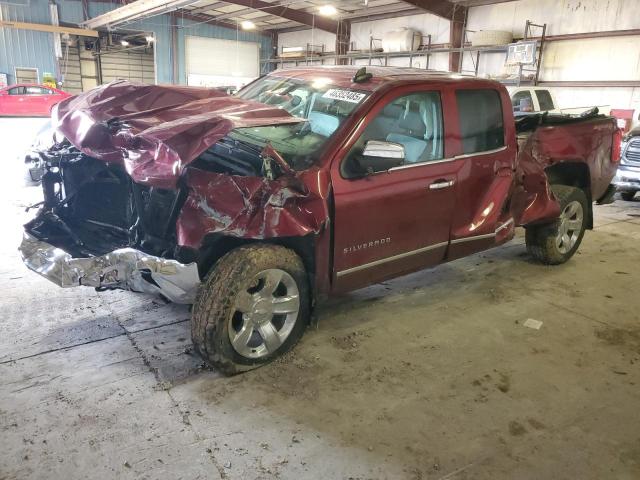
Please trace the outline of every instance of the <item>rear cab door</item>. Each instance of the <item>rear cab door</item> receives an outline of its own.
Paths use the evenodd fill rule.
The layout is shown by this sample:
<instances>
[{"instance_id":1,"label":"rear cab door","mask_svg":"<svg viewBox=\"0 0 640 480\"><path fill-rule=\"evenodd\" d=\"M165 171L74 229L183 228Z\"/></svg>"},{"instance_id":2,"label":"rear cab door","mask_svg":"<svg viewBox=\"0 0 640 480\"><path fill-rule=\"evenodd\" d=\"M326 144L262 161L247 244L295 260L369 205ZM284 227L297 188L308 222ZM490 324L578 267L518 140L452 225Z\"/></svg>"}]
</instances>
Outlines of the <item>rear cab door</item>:
<instances>
[{"instance_id":1,"label":"rear cab door","mask_svg":"<svg viewBox=\"0 0 640 480\"><path fill-rule=\"evenodd\" d=\"M357 126L333 160L331 170L334 200L333 275L333 292L347 291L437 264L445 260L455 202L455 187L459 162L451 157L450 134L456 129L448 104L452 100L448 84L406 85L392 89L379 99ZM362 175L357 169L357 163L368 141L390 142L404 146L405 160L402 165Z\"/></svg>"},{"instance_id":2,"label":"rear cab door","mask_svg":"<svg viewBox=\"0 0 640 480\"><path fill-rule=\"evenodd\" d=\"M492 82L468 82L455 88L452 112L456 118L455 127L455 158L461 161L456 180L456 205L451 224L451 242L447 260L456 259L495 246L511 239L514 233L514 223L509 208L508 200L512 191L517 151L511 102L505 90Z\"/></svg>"}]
</instances>

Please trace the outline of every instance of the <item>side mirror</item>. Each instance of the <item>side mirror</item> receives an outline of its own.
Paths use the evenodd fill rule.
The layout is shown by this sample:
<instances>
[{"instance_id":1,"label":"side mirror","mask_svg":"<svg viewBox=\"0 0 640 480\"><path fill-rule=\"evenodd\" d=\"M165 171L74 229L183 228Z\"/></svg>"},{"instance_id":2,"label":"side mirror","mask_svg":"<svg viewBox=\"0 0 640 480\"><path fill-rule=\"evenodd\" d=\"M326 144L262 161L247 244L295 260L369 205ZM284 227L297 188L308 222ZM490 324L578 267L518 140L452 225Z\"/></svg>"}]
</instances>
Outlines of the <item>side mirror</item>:
<instances>
[{"instance_id":1,"label":"side mirror","mask_svg":"<svg viewBox=\"0 0 640 480\"><path fill-rule=\"evenodd\" d=\"M368 174L382 171L386 171L391 168L399 166L404 163L405 155L405 150L403 145L398 143L383 141L369 140L365 145L361 158L359 158L359 165L364 172Z\"/></svg>"}]
</instances>

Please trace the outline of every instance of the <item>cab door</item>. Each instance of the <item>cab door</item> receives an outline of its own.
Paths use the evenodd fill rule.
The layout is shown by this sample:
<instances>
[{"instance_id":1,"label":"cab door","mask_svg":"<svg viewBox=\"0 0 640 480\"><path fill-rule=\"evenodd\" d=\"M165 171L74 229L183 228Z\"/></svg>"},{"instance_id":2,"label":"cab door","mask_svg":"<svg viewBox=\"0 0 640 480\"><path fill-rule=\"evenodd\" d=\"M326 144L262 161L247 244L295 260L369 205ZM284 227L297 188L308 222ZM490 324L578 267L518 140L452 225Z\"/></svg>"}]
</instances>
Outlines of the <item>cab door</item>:
<instances>
[{"instance_id":1,"label":"cab door","mask_svg":"<svg viewBox=\"0 0 640 480\"><path fill-rule=\"evenodd\" d=\"M447 260L459 258L494 246L511 239L514 231L513 219L509 211L507 202L513 183L516 156L515 133L510 110L511 103L506 95L493 88L464 88L455 90L455 105L459 143L457 159L462 161L457 176L457 189L456 208L453 216L451 232L451 243Z\"/></svg>"},{"instance_id":2,"label":"cab door","mask_svg":"<svg viewBox=\"0 0 640 480\"><path fill-rule=\"evenodd\" d=\"M418 90L389 93L379 101L352 135L350 141L332 164L332 180L334 195L333 291L347 291L437 264L444 260L449 240L449 234L455 199L455 186L459 161L446 158L447 150L445 139L449 121L442 107L442 90ZM404 160L397 166L364 173L358 169L369 141L385 142L403 146Z\"/></svg>"}]
</instances>

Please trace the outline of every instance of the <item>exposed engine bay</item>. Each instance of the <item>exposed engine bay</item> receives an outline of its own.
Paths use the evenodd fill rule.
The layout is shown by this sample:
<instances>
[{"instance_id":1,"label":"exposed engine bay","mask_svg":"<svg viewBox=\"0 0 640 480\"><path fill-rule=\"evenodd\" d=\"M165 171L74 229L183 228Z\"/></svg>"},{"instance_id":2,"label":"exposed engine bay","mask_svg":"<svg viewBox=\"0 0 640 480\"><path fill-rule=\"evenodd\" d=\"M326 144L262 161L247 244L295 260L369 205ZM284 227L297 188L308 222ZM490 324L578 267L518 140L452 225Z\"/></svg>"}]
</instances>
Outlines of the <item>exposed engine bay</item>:
<instances>
[{"instance_id":1,"label":"exposed engine bay","mask_svg":"<svg viewBox=\"0 0 640 480\"><path fill-rule=\"evenodd\" d=\"M86 257L104 254L119 248L133 247L154 255L173 257L173 250L175 246L175 219L185 197L183 189L173 190L141 185L133 182L121 166L107 163L89 157L67 142L41 154L46 157L45 170L42 180L44 199L40 212L25 228L39 238L67 251L75 257Z\"/></svg>"},{"instance_id":2,"label":"exposed engine bay","mask_svg":"<svg viewBox=\"0 0 640 480\"><path fill-rule=\"evenodd\" d=\"M25 262L30 268L63 287L85 285L103 289L123 288L135 291L162 294L174 302L191 303L194 299L197 288L211 261L210 257L218 242L229 237L266 239L271 237L302 236L319 231L328 215L319 192L311 192L281 156L268 145L264 148L227 136L208 148L188 165L171 189L134 181L122 164L100 160L84 153L66 140L38 153L44 169L42 180L44 199L35 218L25 225L25 237L20 248ZM320 175L316 169L302 175ZM318 178L312 185L324 185Z\"/></svg>"},{"instance_id":3,"label":"exposed engine bay","mask_svg":"<svg viewBox=\"0 0 640 480\"><path fill-rule=\"evenodd\" d=\"M87 257L104 254L120 248L131 247L149 254L171 259L180 258L176 233L176 221L188 197L187 174L177 183L177 187L168 189L134 182L122 166L91 158L66 141L40 153L46 171L42 177L44 197L40 212L25 228L38 238L64 250L76 257ZM226 137L205 151L190 165L189 170L197 171L198 175L217 174L224 176L248 176L271 180L282 175L288 166L281 161L275 161L254 145ZM209 216L217 217L211 210Z\"/></svg>"}]
</instances>

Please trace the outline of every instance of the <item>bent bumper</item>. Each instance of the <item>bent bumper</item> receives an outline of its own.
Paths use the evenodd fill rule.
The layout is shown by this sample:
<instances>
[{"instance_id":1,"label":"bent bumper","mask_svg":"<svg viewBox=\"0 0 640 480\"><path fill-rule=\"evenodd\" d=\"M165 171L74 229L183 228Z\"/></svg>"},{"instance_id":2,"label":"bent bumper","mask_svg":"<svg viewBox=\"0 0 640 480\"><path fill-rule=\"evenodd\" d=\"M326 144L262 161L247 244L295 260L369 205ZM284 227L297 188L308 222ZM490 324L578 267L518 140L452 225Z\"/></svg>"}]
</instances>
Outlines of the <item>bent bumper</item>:
<instances>
[{"instance_id":1,"label":"bent bumper","mask_svg":"<svg viewBox=\"0 0 640 480\"><path fill-rule=\"evenodd\" d=\"M192 263L186 265L179 262L149 255L131 248L119 249L101 256L85 258L74 258L68 253L61 249L40 240L25 232L19 250L27 267L61 287L88 286L106 289L122 289L145 293L160 294L177 303L193 303L200 281L197 265Z\"/></svg>"},{"instance_id":2,"label":"bent bumper","mask_svg":"<svg viewBox=\"0 0 640 480\"><path fill-rule=\"evenodd\" d=\"M640 168L629 168L623 166L619 167L615 177L612 183L617 187L618 191L640 191Z\"/></svg>"}]
</instances>

